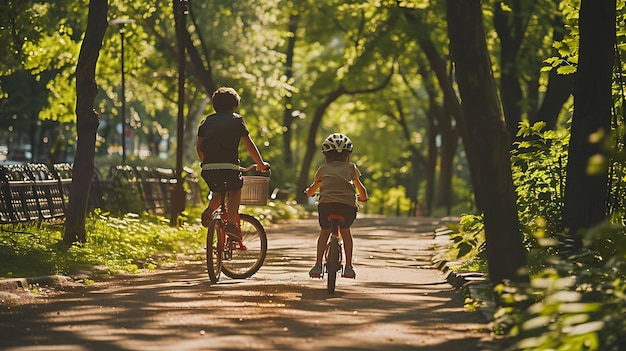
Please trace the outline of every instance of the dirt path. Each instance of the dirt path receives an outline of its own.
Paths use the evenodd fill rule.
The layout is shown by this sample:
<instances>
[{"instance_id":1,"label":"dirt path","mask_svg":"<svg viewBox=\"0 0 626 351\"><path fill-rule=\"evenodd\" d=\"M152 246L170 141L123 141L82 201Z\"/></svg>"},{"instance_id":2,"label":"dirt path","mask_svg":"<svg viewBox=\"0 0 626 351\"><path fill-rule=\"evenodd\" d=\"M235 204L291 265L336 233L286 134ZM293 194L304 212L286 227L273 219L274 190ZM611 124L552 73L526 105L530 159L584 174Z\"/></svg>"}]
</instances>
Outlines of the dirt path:
<instances>
[{"instance_id":1,"label":"dirt path","mask_svg":"<svg viewBox=\"0 0 626 351\"><path fill-rule=\"evenodd\" d=\"M442 271L427 268L432 256L433 230L439 223L415 219L359 218L354 228L356 280L338 278L336 294L327 295L324 280L310 280L306 274L312 263L317 227L316 220L293 221L267 228L270 246L267 262L254 277L246 280L233 280L223 277L219 284L210 284L203 262L193 260L173 269L156 271L130 276L116 276L89 286L67 285L61 291L54 289L40 297L0 302L0 350L10 351L61 350L67 351L98 350L329 350L405 350L470 351L497 350L479 313L463 309L464 296L446 283Z\"/></svg>"}]
</instances>

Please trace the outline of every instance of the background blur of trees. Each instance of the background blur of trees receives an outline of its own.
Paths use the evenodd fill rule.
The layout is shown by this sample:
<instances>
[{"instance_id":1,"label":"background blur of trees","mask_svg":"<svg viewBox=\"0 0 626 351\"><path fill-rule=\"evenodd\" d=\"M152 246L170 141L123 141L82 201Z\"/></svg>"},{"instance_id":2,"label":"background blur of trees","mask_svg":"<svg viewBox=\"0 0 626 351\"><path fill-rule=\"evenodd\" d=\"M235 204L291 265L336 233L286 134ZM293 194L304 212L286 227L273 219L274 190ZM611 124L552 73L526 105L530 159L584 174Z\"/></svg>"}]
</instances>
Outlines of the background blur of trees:
<instances>
[{"instance_id":1,"label":"background blur of trees","mask_svg":"<svg viewBox=\"0 0 626 351\"><path fill-rule=\"evenodd\" d=\"M195 167L197 161L194 149L196 128L201 118L211 112L209 97L215 86L234 86L242 96L241 111L264 155L273 165L272 187L292 188L291 197L296 198L322 160L318 146L323 137L332 132L343 132L352 138L356 147L352 160L358 164L373 198L367 211L390 214L458 214L475 211L470 174L465 151L460 140L460 103L450 56L445 1L310 1L306 0L230 1L190 0L186 21L187 41L186 118L184 164ZM31 1L22 0L0 3L0 144L8 147L8 158L38 162L73 161L75 141L75 68L87 21L88 0ZM577 66L577 16L580 2L576 0L482 1L485 38L511 141L515 140L519 121L545 121L548 128L565 131L572 114L572 78ZM172 0L142 1L109 0L108 20L125 17L135 21L124 27L127 163L174 167L177 103L177 53ZM111 25L105 36L96 72L99 89L95 108L101 116L97 137L96 166L102 169L121 162L121 38L118 25Z\"/></svg>"}]
</instances>

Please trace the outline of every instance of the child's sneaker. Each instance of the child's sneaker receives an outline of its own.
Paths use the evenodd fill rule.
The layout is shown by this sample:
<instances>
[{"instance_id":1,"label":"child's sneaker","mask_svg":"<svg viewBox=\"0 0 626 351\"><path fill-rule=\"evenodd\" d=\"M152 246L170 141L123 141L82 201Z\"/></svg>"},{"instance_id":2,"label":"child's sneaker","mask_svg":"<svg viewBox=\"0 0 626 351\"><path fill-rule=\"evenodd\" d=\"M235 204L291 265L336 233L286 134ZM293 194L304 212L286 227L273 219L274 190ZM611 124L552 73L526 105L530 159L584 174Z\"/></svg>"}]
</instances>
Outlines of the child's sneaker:
<instances>
[{"instance_id":1,"label":"child's sneaker","mask_svg":"<svg viewBox=\"0 0 626 351\"><path fill-rule=\"evenodd\" d=\"M240 229L233 223L228 223L225 227L225 231L228 236L229 236L234 240L238 241L242 240L242 235Z\"/></svg>"},{"instance_id":2,"label":"child's sneaker","mask_svg":"<svg viewBox=\"0 0 626 351\"><path fill-rule=\"evenodd\" d=\"M352 266L346 266L344 269L342 276L346 278L349 278L354 279L356 276L356 274Z\"/></svg>"},{"instance_id":3,"label":"child's sneaker","mask_svg":"<svg viewBox=\"0 0 626 351\"><path fill-rule=\"evenodd\" d=\"M317 264L313 266L309 272L309 276L312 278L318 278L321 276L322 272L322 265Z\"/></svg>"}]
</instances>

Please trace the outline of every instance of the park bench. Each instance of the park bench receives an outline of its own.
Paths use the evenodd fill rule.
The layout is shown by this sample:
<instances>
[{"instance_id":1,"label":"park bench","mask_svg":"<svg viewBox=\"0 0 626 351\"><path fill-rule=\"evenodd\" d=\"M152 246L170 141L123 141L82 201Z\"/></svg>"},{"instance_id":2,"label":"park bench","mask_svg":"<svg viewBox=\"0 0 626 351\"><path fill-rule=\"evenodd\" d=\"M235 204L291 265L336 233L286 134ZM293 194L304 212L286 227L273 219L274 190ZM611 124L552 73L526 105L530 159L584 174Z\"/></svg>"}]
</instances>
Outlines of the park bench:
<instances>
[{"instance_id":1,"label":"park bench","mask_svg":"<svg viewBox=\"0 0 626 351\"><path fill-rule=\"evenodd\" d=\"M67 195L62 188L69 185L71 179L62 178L52 169L43 164L12 164L0 166L0 223L24 222L64 217L67 203Z\"/></svg>"},{"instance_id":2,"label":"park bench","mask_svg":"<svg viewBox=\"0 0 626 351\"><path fill-rule=\"evenodd\" d=\"M132 212L145 211L155 214L165 214L169 212L169 203L172 190L177 181L177 179L174 171L170 169L142 167L142 166L133 167L129 166L117 166L113 169L112 178L116 189L126 189L121 194L123 201L123 212Z\"/></svg>"},{"instance_id":3,"label":"park bench","mask_svg":"<svg viewBox=\"0 0 626 351\"><path fill-rule=\"evenodd\" d=\"M65 163L50 165L29 163L27 164L16 164L0 165L0 223L15 223L46 220L56 218L64 218L69 202L70 187L72 179L72 164ZM91 209L99 208L112 213L145 212L162 215L169 213L171 192L178 181L172 169L123 166L115 166L111 168L109 178L105 179L95 171L90 190L89 205ZM201 203L201 192L197 178L191 169L185 168L184 183L189 200L197 204Z\"/></svg>"}]
</instances>

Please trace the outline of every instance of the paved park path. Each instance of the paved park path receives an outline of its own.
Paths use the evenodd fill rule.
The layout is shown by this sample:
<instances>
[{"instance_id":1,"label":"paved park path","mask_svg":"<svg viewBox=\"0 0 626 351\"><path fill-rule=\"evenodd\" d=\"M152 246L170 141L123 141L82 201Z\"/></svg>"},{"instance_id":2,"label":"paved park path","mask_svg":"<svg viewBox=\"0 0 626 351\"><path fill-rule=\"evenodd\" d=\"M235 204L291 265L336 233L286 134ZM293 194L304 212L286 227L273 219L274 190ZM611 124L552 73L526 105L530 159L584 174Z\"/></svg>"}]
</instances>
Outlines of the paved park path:
<instances>
[{"instance_id":1,"label":"paved park path","mask_svg":"<svg viewBox=\"0 0 626 351\"><path fill-rule=\"evenodd\" d=\"M268 227L269 251L266 263L254 277L244 280L233 280L224 276L218 284L211 284L199 255L172 268L147 272L137 275L120 275L86 286L74 283L48 290L42 288L42 296L15 300L5 299L0 303L0 351L167 350L175 351L198 350L353 350L357 351L376 350L469 351L499 350L488 331L488 325L480 313L463 309L464 295L445 282L445 273L430 267L433 254L434 230L443 223L433 219L365 217L357 219L354 227L356 280L338 278L336 294L327 295L325 281L308 279L307 273L314 260L314 249L318 228L316 220L291 221Z\"/></svg>"}]
</instances>

